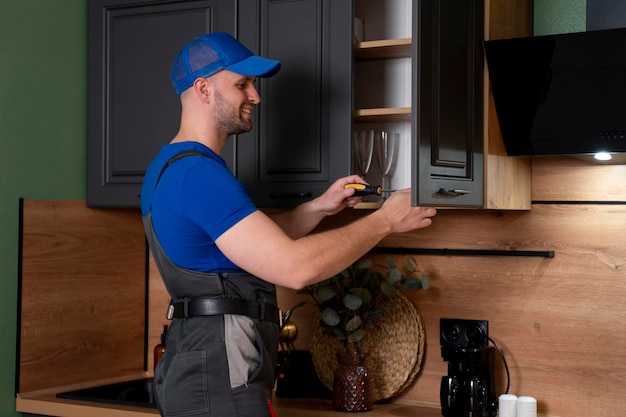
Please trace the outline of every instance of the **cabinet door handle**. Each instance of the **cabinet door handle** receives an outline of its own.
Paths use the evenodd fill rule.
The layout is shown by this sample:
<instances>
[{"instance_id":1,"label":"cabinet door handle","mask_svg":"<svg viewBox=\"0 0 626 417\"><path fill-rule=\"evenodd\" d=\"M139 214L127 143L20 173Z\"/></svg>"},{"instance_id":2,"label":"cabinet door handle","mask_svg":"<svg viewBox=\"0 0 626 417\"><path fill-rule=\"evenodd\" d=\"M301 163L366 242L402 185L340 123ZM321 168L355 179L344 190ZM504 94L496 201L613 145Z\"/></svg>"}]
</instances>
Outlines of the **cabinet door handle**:
<instances>
[{"instance_id":1,"label":"cabinet door handle","mask_svg":"<svg viewBox=\"0 0 626 417\"><path fill-rule=\"evenodd\" d=\"M311 198L313 193L309 192L304 192L302 193L271 193L270 196L272 198L281 198L294 199L307 198Z\"/></svg>"},{"instance_id":2,"label":"cabinet door handle","mask_svg":"<svg viewBox=\"0 0 626 417\"><path fill-rule=\"evenodd\" d=\"M437 193L437 194L449 196L457 196L469 194L472 192L470 190L458 189L448 189L440 188Z\"/></svg>"}]
</instances>

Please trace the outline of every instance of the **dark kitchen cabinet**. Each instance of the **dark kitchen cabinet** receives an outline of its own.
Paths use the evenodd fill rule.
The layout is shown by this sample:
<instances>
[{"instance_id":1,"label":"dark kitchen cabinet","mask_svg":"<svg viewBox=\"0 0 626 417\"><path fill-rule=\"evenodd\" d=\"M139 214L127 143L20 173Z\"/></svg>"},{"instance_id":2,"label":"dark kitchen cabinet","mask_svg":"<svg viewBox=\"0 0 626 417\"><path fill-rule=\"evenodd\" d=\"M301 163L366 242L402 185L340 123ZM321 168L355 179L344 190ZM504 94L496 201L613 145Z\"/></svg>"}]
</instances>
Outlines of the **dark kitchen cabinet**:
<instances>
[{"instance_id":1,"label":"dark kitchen cabinet","mask_svg":"<svg viewBox=\"0 0 626 417\"><path fill-rule=\"evenodd\" d=\"M504 149L484 61L482 47L482 40L528 36L532 34L532 0L509 2L490 0L469 0L465 2L422 0L413 3L412 112L413 152L412 170L413 186L413 204L449 207L469 207L504 210L529 210L531 206L531 159L524 157L508 157Z\"/></svg>"},{"instance_id":2,"label":"dark kitchen cabinet","mask_svg":"<svg viewBox=\"0 0 626 417\"><path fill-rule=\"evenodd\" d=\"M321 194L337 178L350 173L351 92L352 0L308 0L291 1L253 0L193 0L186 1L92 0L89 6L89 144L87 201L90 206L136 207L145 170L160 148L176 134L181 108L169 80L170 65L179 49L195 36L214 31L228 31L255 53L283 61L283 69L272 79L258 79L257 86L263 103L255 109L253 131L231 138L222 155L238 178L247 186L258 206L292 206Z\"/></svg>"},{"instance_id":3,"label":"dark kitchen cabinet","mask_svg":"<svg viewBox=\"0 0 626 417\"><path fill-rule=\"evenodd\" d=\"M355 109L355 129L369 129L401 132L399 146L410 152L411 160L402 159L403 154L396 149L396 162L393 174L396 184L390 188L402 188L408 179L413 187L413 205L424 205L466 207L481 207L483 203L483 111L483 68L482 47L484 10L482 0L462 2L426 0L390 3L364 0L357 8L360 17L364 17L365 41L356 45L355 55L364 74L357 73L357 104L359 108ZM372 173L368 174L367 179L377 181L377 165ZM361 90L367 90L369 96L377 95L377 101L365 96ZM377 83L370 82L380 75L384 78ZM381 26L380 30L371 30L371 24ZM410 91L408 103L404 97L406 89ZM410 38L397 38L408 34ZM388 17L393 15L395 24ZM384 20L377 16L388 16ZM403 28L408 23L408 31ZM375 91L384 88L382 93Z\"/></svg>"},{"instance_id":4,"label":"dark kitchen cabinet","mask_svg":"<svg viewBox=\"0 0 626 417\"><path fill-rule=\"evenodd\" d=\"M489 87L487 71L483 63L482 39L497 39L530 35L532 28L532 0L509 2L474 0L463 2L424 0L407 2L410 8L411 39L398 38L394 24L404 24L404 15L394 8L406 8L407 4L380 2L376 0L360 0L358 11L371 20L390 27L365 35L365 41L356 45L355 56L358 61L402 60L410 56L410 62L402 64L410 67L410 103L403 103L402 78L397 79L397 62L378 72L391 74L391 79L378 79L376 70L365 74L366 82L376 78L376 83L359 83L355 91L358 108L354 110L355 129L396 129L407 129L401 124L408 119L411 141L411 161L397 167L401 183L408 175L413 192L412 204L460 208L464 207L511 210L529 210L531 200L531 162L529 158L509 157L505 153ZM384 88L389 89L378 95L378 101L363 100L363 88L370 94ZM363 76L357 76L357 81L363 80Z\"/></svg>"},{"instance_id":5,"label":"dark kitchen cabinet","mask_svg":"<svg viewBox=\"0 0 626 417\"><path fill-rule=\"evenodd\" d=\"M170 141L179 128L180 104L169 78L171 65L178 51L194 37L213 31L235 32L235 2L228 0L188 0L184 1L148 0L89 0L88 159L87 204L92 207L138 207L140 190L146 168L162 146ZM232 144L223 157L232 164Z\"/></svg>"},{"instance_id":6,"label":"dark kitchen cabinet","mask_svg":"<svg viewBox=\"0 0 626 417\"><path fill-rule=\"evenodd\" d=\"M413 192L413 204L420 205L483 207L483 68L482 46L483 34L483 0L470 0L461 2L422 0L413 4L413 39L412 118L413 156L412 169L414 181Z\"/></svg>"},{"instance_id":7,"label":"dark kitchen cabinet","mask_svg":"<svg viewBox=\"0 0 626 417\"><path fill-rule=\"evenodd\" d=\"M423 0L406 3L411 9L412 38L353 43L354 0L195 0L179 1L157 0L91 0L89 6L89 144L87 201L90 206L137 207L144 170L160 148L176 134L181 108L169 80L170 65L179 49L197 35L218 30L230 32L255 53L284 62L277 77L256 80L262 103L254 109L253 130L230 139L222 155L259 207L291 207L322 194L333 181L352 172L351 135L353 123L410 122L411 142L409 169L414 204L497 209L530 209L530 160L505 156L482 59L482 37L493 39L527 35L532 25L532 0L521 0L514 3L479 0L463 2ZM356 92L354 85L354 61L398 58L410 60L411 102L398 108L384 104L379 108L353 109L354 95L386 88L379 79ZM358 0L380 8L384 16L395 5L376 0Z\"/></svg>"},{"instance_id":8,"label":"dark kitchen cabinet","mask_svg":"<svg viewBox=\"0 0 626 417\"><path fill-rule=\"evenodd\" d=\"M274 78L257 80L262 104L256 108L257 116L253 130L236 138L236 175L247 187L255 203L262 207L291 207L320 195L338 178L350 174L350 148L352 92L352 0L240 0L238 9L239 39L256 53L282 62L281 71Z\"/></svg>"}]
</instances>

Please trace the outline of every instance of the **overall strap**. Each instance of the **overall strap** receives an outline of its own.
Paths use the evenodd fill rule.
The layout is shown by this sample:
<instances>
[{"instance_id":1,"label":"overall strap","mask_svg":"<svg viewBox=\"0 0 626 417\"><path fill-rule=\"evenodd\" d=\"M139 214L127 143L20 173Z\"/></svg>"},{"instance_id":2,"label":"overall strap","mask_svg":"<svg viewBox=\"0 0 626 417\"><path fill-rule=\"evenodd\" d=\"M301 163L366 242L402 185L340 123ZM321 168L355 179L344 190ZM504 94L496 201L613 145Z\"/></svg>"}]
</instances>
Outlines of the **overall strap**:
<instances>
[{"instance_id":1,"label":"overall strap","mask_svg":"<svg viewBox=\"0 0 626 417\"><path fill-rule=\"evenodd\" d=\"M163 281L168 291L173 298L168 309L167 319L230 314L247 316L253 319L279 324L279 313L276 303L276 297L275 286L249 274L230 274L200 272L181 268L172 262L162 248L154 231L152 223L152 213L148 212L143 218L147 239ZM165 170L179 160L191 156L200 156L211 158L209 154L195 150L187 150L179 153L171 157L163 167L154 185L156 189ZM205 296L177 299L177 294L186 293L177 282L186 282L186 290L191 285L202 288ZM256 296L254 300L243 300L227 289L234 284L238 289L237 293L245 293ZM233 280L231 286L224 282L229 275L237 276Z\"/></svg>"},{"instance_id":2,"label":"overall strap","mask_svg":"<svg viewBox=\"0 0 626 417\"><path fill-rule=\"evenodd\" d=\"M162 176L166 169L179 160L191 156L201 156L211 158L211 156L206 153L196 150L186 150L188 151L183 151L171 157L168 161L163 167L155 183L154 188L156 188Z\"/></svg>"}]
</instances>

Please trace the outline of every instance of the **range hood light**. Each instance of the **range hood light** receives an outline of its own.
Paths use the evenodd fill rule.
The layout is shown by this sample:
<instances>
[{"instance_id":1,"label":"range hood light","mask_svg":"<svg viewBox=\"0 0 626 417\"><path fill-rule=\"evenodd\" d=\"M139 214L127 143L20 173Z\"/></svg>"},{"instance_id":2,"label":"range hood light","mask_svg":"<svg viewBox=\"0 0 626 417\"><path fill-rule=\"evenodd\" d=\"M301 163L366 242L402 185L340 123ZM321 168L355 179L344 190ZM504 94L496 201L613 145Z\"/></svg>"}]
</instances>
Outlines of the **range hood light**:
<instances>
[{"instance_id":1,"label":"range hood light","mask_svg":"<svg viewBox=\"0 0 626 417\"><path fill-rule=\"evenodd\" d=\"M594 159L598 160L599 161L608 161L612 159L612 157L610 153L606 152L599 152L594 154Z\"/></svg>"}]
</instances>

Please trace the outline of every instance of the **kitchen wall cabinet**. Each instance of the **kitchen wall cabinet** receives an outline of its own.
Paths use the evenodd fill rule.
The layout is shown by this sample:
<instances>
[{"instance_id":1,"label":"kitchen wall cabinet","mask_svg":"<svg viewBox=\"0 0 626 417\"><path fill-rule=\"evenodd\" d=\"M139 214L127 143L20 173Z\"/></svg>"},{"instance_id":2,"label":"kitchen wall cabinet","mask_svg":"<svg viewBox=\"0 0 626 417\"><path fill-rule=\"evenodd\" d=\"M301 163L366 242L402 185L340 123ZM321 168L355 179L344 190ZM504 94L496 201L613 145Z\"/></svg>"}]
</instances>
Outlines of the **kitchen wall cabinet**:
<instances>
[{"instance_id":1,"label":"kitchen wall cabinet","mask_svg":"<svg viewBox=\"0 0 626 417\"><path fill-rule=\"evenodd\" d=\"M255 203L262 207L290 207L320 195L338 178L350 174L350 151L352 87L351 83L352 61L352 1L322 0L240 0L238 11L239 40L261 55L280 60L283 65L278 75L268 80L257 80L262 104L256 108L256 119L253 130L236 138L236 175L247 187Z\"/></svg>"},{"instance_id":2,"label":"kitchen wall cabinet","mask_svg":"<svg viewBox=\"0 0 626 417\"><path fill-rule=\"evenodd\" d=\"M531 159L526 157L508 157L504 148L488 79L488 71L482 55L482 40L532 36L533 1L529 0L517 0L504 2L491 0L475 0L453 6L448 2L434 2L431 7L428 1L419 2L433 15L430 42L435 42L443 48L432 60L431 68L438 79L445 80L445 87L430 93L430 104L437 110L425 113L431 117L439 112L439 117L433 118L440 124L433 129L426 126L424 130L430 137L415 137L418 155L414 156L419 163L413 165L415 181L421 185L414 188L414 196L423 195L423 204L459 207L467 206L488 209L511 210L531 210ZM463 42L463 30L467 33L465 46ZM424 116L413 118L423 123ZM422 42L428 37L422 34ZM477 197L482 191L482 199ZM415 99L421 94L416 92Z\"/></svg>"},{"instance_id":3,"label":"kitchen wall cabinet","mask_svg":"<svg viewBox=\"0 0 626 417\"><path fill-rule=\"evenodd\" d=\"M482 51L482 40L531 35L532 1L503 2L476 0L461 2L417 1L399 0L382 2L371 0L353 1L356 17L365 17L365 39L353 46L354 69L350 75L351 63L345 59L351 54L344 49L335 56L336 61L343 57L343 61L327 78L336 86L354 85L353 129L399 130L404 141L400 144L391 188L413 187L413 204L496 209L530 209L530 159L507 157L503 147L492 101ZM306 179L308 175L315 181L316 169L303 175L296 169L270 170L271 166L261 153L267 148L269 155L278 155L275 162L294 164L293 155L303 158L300 152L319 151L319 146L301 147L293 152L287 152L282 137L274 144L262 142L263 135L272 141L273 135L262 132L257 140L256 158L250 158L244 166L257 168L257 173L238 174L246 184L254 184L255 202L272 194L276 197L266 205L278 206L291 197L295 203L303 197L318 194L305 191L314 188ZM345 154L350 137L345 124L345 105L323 110L334 123L341 125L341 133L333 136L329 146L340 147L342 152L334 152L327 160L337 169L331 172L330 180L346 174ZM281 47L282 59L286 64L282 71L289 71L289 66L298 67L297 50ZM335 2L341 13L331 13L335 22L351 18L342 2ZM320 120L314 120L317 109L313 107L302 125L320 126ZM374 183L380 180L374 157L367 180ZM290 114L272 102L263 111L280 115ZM341 42L349 42L344 31L340 36L334 36L333 48L339 48ZM282 9L294 8L293 4L308 2L280 2ZM350 94L345 90L333 92L335 97L346 97ZM282 89L278 80L272 80L270 88ZM319 183L318 193L322 192L329 183ZM407 23L412 37L405 37ZM319 153L309 155L316 163ZM271 192L281 186L285 192ZM406 9L413 11L405 15L400 12ZM408 179L403 171L411 171ZM279 180L283 172L285 181ZM298 91L289 87L288 92Z\"/></svg>"},{"instance_id":4,"label":"kitchen wall cabinet","mask_svg":"<svg viewBox=\"0 0 626 417\"><path fill-rule=\"evenodd\" d=\"M392 176L392 188L413 187L413 205L423 205L501 209L530 209L530 159L506 157L489 88L487 70L483 63L482 40L530 35L532 26L532 1L496 2L485 0L454 2L423 0L416 2L397 0L386 2L361 0L356 3L357 17L364 18L365 40L355 45L355 90L354 129L397 130L403 139L411 138L410 143L402 142ZM370 182L381 181L374 162L366 178Z\"/></svg>"},{"instance_id":5,"label":"kitchen wall cabinet","mask_svg":"<svg viewBox=\"0 0 626 417\"><path fill-rule=\"evenodd\" d=\"M196 36L213 31L226 31L234 34L235 20L235 2L224 0L188 0L184 1L148 0L89 0L89 20L88 177L87 204L93 207L138 207L140 190L146 168L162 146L169 142L177 132L180 113L180 104L169 79L170 69L175 56L184 45ZM232 165L232 144L224 153L224 158Z\"/></svg>"},{"instance_id":6,"label":"kitchen wall cabinet","mask_svg":"<svg viewBox=\"0 0 626 417\"><path fill-rule=\"evenodd\" d=\"M242 0L237 3L224 0L152 1L128 0L95 0L90 3L90 40L88 202L89 206L136 207L145 170L160 148L176 134L179 118L179 105L168 78L171 64L178 50L191 39L201 34L218 30L230 32L255 53L283 61L280 75L269 80L259 78L257 85L263 104L255 109L253 131L231 138L222 155L232 170L248 188L258 206L292 206L323 193L336 178L349 174L351 120L351 27L352 5L351 1L305 0L294 1Z\"/></svg>"},{"instance_id":7,"label":"kitchen wall cabinet","mask_svg":"<svg viewBox=\"0 0 626 417\"><path fill-rule=\"evenodd\" d=\"M354 128L397 130L402 134L390 188L413 187L413 204L460 207L466 206L500 209L530 209L530 160L505 156L482 62L481 39L529 35L532 9L531 1L501 2L474 0L468 2L341 0L241 0L236 4L225 0L150 1L128 0L92 0L90 6L88 205L92 206L135 207L139 205L139 193L145 169L161 147L169 141L178 128L179 104L168 79L171 62L181 46L199 34L222 29L234 34L254 52L284 62L279 76L256 81L263 104L255 108L253 131L231 138L222 155L233 171L247 187L259 207L290 207L322 194L334 180L353 172L351 135ZM366 15L366 40L353 43L353 16ZM381 179L374 160L367 180L375 184Z\"/></svg>"}]
</instances>

